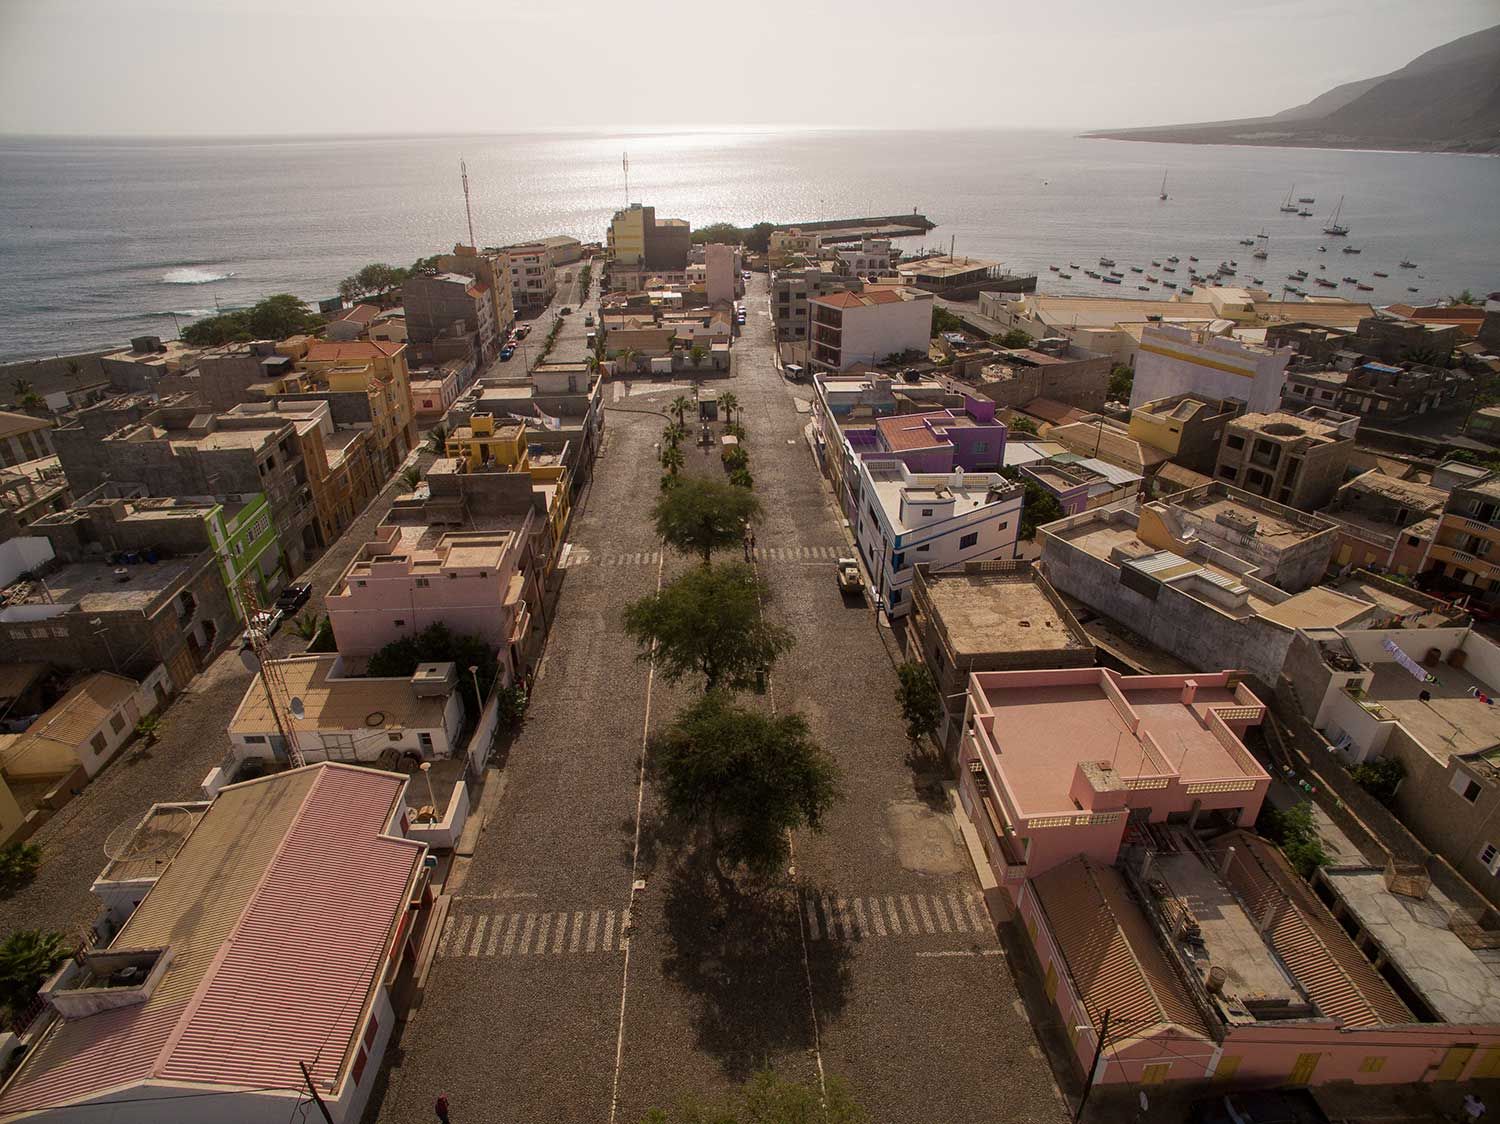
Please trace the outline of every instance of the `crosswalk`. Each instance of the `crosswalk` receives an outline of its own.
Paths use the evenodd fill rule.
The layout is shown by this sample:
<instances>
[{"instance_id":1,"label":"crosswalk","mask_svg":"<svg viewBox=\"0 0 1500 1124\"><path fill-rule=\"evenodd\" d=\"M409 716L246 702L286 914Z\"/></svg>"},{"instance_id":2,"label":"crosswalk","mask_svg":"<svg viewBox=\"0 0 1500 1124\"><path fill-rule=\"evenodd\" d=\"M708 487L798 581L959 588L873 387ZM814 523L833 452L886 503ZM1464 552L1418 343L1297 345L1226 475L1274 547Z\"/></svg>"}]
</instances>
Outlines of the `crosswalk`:
<instances>
[{"instance_id":1,"label":"crosswalk","mask_svg":"<svg viewBox=\"0 0 1500 1124\"><path fill-rule=\"evenodd\" d=\"M803 901L809 940L856 940L951 934L995 935L981 896L973 893L956 891L947 893L921 894L895 894L848 897L833 894L807 895Z\"/></svg>"},{"instance_id":2,"label":"crosswalk","mask_svg":"<svg viewBox=\"0 0 1500 1124\"><path fill-rule=\"evenodd\" d=\"M627 947L630 922L630 910L590 910L449 914L439 940L437 956L450 958L467 957L474 958L596 955L621 952Z\"/></svg>"},{"instance_id":3,"label":"crosswalk","mask_svg":"<svg viewBox=\"0 0 1500 1124\"><path fill-rule=\"evenodd\" d=\"M564 549L559 565L566 569L590 565L605 567L658 566L662 561L661 550L630 552L597 551L569 543ZM754 553L758 562L815 562L832 561L841 556L840 548L828 546L803 546L799 547L757 547ZM743 555L731 547L723 552L722 557L732 560Z\"/></svg>"}]
</instances>

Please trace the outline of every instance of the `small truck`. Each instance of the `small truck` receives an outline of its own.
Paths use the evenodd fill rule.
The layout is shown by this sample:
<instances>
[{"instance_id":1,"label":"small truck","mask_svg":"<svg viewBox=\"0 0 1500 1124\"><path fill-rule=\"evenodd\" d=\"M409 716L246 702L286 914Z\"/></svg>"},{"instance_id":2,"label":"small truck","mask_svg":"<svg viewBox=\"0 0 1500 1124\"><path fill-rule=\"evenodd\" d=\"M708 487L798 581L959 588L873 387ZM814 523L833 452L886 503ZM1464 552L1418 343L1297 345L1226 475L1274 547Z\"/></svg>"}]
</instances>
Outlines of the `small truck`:
<instances>
[{"instance_id":1,"label":"small truck","mask_svg":"<svg viewBox=\"0 0 1500 1124\"><path fill-rule=\"evenodd\" d=\"M862 591L863 585L858 559L851 557L842 557L837 560L836 567L837 584L842 593L857 593Z\"/></svg>"}]
</instances>

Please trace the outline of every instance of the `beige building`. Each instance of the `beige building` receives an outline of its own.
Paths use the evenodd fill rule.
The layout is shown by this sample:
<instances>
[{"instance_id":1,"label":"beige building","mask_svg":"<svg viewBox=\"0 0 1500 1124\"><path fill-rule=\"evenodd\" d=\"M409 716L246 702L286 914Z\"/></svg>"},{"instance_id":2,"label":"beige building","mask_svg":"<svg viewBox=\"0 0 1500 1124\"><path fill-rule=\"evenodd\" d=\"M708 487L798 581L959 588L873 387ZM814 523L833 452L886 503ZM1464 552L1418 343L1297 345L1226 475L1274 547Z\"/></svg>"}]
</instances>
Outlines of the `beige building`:
<instances>
[{"instance_id":1,"label":"beige building","mask_svg":"<svg viewBox=\"0 0 1500 1124\"><path fill-rule=\"evenodd\" d=\"M491 249L480 250L460 243L455 245L453 254L439 255L437 266L439 272L463 274L481 282L488 287L488 298L492 306L497 335L503 338L515 321L514 276L505 252ZM406 322L403 314L398 325L390 325L377 334L373 319L370 334L371 338L406 342ZM395 338L399 330L399 341Z\"/></svg>"},{"instance_id":2,"label":"beige building","mask_svg":"<svg viewBox=\"0 0 1500 1124\"><path fill-rule=\"evenodd\" d=\"M795 257L799 255L816 256L821 246L821 235L816 232L804 231L798 227L771 231L768 244L770 263L773 268L779 268L786 265Z\"/></svg>"},{"instance_id":3,"label":"beige building","mask_svg":"<svg viewBox=\"0 0 1500 1124\"><path fill-rule=\"evenodd\" d=\"M46 780L65 777L80 767L89 779L96 775L132 735L140 718L155 711L166 695L166 669L158 667L144 686L127 677L107 672L91 672L19 735L0 735L0 772L11 782Z\"/></svg>"},{"instance_id":4,"label":"beige building","mask_svg":"<svg viewBox=\"0 0 1500 1124\"><path fill-rule=\"evenodd\" d=\"M1303 510L1316 510L1328 504L1343 482L1353 446L1357 419L1335 422L1299 414L1275 412L1247 414L1228 422L1214 472L1216 478L1245 491Z\"/></svg>"},{"instance_id":5,"label":"beige building","mask_svg":"<svg viewBox=\"0 0 1500 1124\"><path fill-rule=\"evenodd\" d=\"M556 294L557 287L555 262L551 249L546 242L533 242L507 246L501 251L507 264L510 289L516 308L537 308L547 305Z\"/></svg>"},{"instance_id":6,"label":"beige building","mask_svg":"<svg viewBox=\"0 0 1500 1124\"><path fill-rule=\"evenodd\" d=\"M1143 403L1132 411L1128 431L1131 438L1143 444L1166 452L1173 463L1200 474L1209 475L1214 470L1227 424L1244 410L1244 402L1231 399L1211 399L1189 394L1180 394Z\"/></svg>"}]
</instances>

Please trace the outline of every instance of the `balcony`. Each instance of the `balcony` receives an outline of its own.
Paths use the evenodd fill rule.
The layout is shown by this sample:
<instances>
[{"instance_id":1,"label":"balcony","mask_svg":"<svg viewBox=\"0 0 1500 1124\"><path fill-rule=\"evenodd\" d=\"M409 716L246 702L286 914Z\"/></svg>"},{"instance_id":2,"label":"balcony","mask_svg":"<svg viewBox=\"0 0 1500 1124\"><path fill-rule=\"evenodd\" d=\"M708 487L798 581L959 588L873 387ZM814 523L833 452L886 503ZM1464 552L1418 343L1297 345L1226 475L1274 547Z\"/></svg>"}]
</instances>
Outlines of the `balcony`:
<instances>
[{"instance_id":1,"label":"balcony","mask_svg":"<svg viewBox=\"0 0 1500 1124\"><path fill-rule=\"evenodd\" d=\"M1482 580L1500 580L1500 568L1485 559L1450 546L1435 543L1431 548L1428 555L1429 561L1441 561L1474 573Z\"/></svg>"},{"instance_id":2,"label":"balcony","mask_svg":"<svg viewBox=\"0 0 1500 1124\"><path fill-rule=\"evenodd\" d=\"M1442 516L1439 530L1452 530L1482 537L1500 543L1500 528L1481 520L1473 519L1457 513L1449 512Z\"/></svg>"}]
</instances>

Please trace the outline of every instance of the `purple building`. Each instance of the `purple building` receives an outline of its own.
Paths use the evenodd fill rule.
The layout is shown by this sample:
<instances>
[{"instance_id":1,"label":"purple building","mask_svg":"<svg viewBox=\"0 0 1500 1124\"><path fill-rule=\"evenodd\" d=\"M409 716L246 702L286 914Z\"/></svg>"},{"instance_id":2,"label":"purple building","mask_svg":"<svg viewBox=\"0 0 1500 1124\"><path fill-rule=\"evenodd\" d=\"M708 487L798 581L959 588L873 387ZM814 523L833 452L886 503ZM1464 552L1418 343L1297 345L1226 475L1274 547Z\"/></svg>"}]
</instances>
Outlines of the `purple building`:
<instances>
[{"instance_id":1,"label":"purple building","mask_svg":"<svg viewBox=\"0 0 1500 1124\"><path fill-rule=\"evenodd\" d=\"M995 419L995 405L992 401L965 396L963 409L941 409L871 419L869 424L851 423L843 425L843 434L856 457L902 461L912 473L946 473L958 468L968 471L996 471L1003 465L1007 427Z\"/></svg>"}]
</instances>

